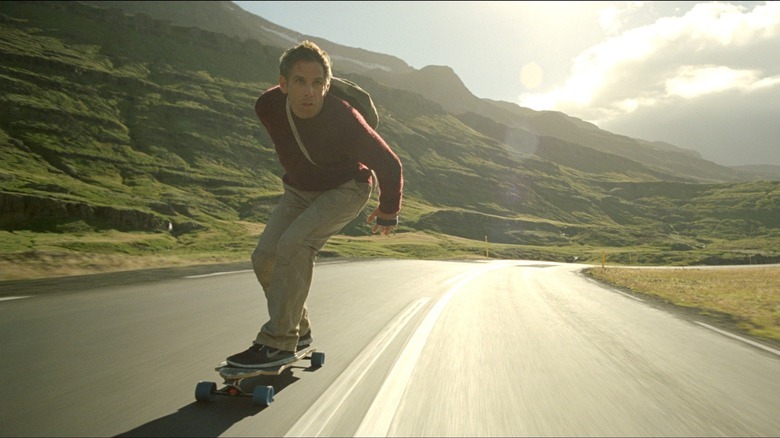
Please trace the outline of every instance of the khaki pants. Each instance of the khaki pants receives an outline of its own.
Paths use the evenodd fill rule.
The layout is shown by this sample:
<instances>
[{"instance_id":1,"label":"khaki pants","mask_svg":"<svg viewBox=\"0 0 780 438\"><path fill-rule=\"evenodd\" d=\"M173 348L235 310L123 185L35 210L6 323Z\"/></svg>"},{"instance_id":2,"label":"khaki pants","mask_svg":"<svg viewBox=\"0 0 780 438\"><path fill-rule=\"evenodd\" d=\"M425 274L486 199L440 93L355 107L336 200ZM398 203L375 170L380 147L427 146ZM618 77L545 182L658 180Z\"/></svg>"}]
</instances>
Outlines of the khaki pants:
<instances>
[{"instance_id":1,"label":"khaki pants","mask_svg":"<svg viewBox=\"0 0 780 438\"><path fill-rule=\"evenodd\" d=\"M306 303L312 279L314 265L317 253L331 236L339 232L364 209L371 194L371 185L351 180L334 189L321 192L300 191L285 184L284 193L271 215L252 255L253 269L265 293L270 319L263 325L254 342L282 350L294 351L299 337L311 329Z\"/></svg>"}]
</instances>

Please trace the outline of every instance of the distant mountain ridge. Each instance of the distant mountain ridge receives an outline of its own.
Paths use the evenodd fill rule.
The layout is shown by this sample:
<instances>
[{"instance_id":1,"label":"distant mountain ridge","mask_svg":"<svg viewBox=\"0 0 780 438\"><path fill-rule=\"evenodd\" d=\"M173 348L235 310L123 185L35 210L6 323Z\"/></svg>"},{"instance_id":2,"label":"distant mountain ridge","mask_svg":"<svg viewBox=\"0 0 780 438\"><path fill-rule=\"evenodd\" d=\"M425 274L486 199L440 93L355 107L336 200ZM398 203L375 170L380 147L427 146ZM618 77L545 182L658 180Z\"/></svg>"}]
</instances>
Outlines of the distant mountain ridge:
<instances>
[{"instance_id":1,"label":"distant mountain ridge","mask_svg":"<svg viewBox=\"0 0 780 438\"><path fill-rule=\"evenodd\" d=\"M376 53L361 49L342 46L323 39L307 35L285 28L244 10L232 2L221 0L219 1L186 1L166 2L144 1L83 1L83 3L103 8L117 8L129 13L144 13L156 19L165 20L175 25L193 27L242 39L253 39L263 44L285 49L306 39L316 39L318 44L329 53L338 64L338 68L344 71L358 73L376 69L401 73L413 69L398 57Z\"/></svg>"},{"instance_id":2,"label":"distant mountain ridge","mask_svg":"<svg viewBox=\"0 0 780 438\"><path fill-rule=\"evenodd\" d=\"M489 118L511 129L523 129L542 136L556 137L569 142L642 162L661 171L681 174L695 180L708 181L744 181L769 176L780 180L780 166L757 173L719 165L704 159L697 152L666 143L650 142L610 133L591 124L559 112L530 110L511 103L479 98L471 93L453 70L446 66L428 66L416 71L397 57L340 45L315 36L305 35L283 27L244 10L230 1L197 2L185 1L171 5L164 2L110 1L86 1L96 6L118 8L129 13L144 13L158 19L167 20L176 25L191 26L244 39L254 39L264 44L284 49L305 39L312 39L328 51L334 61L337 71L367 75L377 81L395 88L417 93L441 105L447 111L457 115L473 113Z\"/></svg>"}]
</instances>

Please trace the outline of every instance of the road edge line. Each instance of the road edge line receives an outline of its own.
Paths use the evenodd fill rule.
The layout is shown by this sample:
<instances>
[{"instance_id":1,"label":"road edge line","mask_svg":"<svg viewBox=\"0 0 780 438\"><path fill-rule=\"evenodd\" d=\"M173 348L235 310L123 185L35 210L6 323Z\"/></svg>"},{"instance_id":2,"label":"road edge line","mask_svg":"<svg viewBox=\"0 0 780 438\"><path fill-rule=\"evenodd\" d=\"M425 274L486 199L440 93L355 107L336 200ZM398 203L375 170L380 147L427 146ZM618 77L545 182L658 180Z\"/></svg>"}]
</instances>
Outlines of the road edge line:
<instances>
[{"instance_id":1,"label":"road edge line","mask_svg":"<svg viewBox=\"0 0 780 438\"><path fill-rule=\"evenodd\" d=\"M697 324L722 335L735 339L766 351L775 355L780 356L780 350L778 350L739 336L698 321L693 321Z\"/></svg>"}]
</instances>

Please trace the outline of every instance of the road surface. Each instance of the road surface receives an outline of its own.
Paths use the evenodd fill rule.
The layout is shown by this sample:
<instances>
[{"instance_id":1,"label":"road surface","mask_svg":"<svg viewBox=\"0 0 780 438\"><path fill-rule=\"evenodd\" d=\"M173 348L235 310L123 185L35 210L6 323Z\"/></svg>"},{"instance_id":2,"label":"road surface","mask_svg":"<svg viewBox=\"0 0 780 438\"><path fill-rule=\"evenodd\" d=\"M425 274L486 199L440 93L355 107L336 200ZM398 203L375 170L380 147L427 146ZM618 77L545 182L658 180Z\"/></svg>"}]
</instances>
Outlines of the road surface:
<instances>
[{"instance_id":1,"label":"road surface","mask_svg":"<svg viewBox=\"0 0 780 438\"><path fill-rule=\"evenodd\" d=\"M213 368L228 355L246 349L267 316L263 295L252 273L245 270L83 288L49 286L50 291L0 297L1 370L0 436L565 436L780 436L780 351L750 343L596 283L579 274L583 265L514 261L436 261L368 260L322 263L317 266L309 302L315 345L326 354L325 366L316 370L297 368L274 381L278 394L268 408L253 407L251 399L221 397L210 403L195 402L194 389L199 380L221 381Z\"/></svg>"}]
</instances>

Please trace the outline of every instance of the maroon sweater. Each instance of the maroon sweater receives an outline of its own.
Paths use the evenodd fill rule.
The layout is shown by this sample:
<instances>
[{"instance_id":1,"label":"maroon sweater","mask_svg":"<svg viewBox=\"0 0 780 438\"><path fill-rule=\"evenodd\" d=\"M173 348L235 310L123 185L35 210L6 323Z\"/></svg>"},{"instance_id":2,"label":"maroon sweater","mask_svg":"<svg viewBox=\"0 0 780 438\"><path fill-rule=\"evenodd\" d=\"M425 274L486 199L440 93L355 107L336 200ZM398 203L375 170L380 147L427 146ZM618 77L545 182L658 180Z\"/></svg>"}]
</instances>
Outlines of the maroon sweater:
<instances>
[{"instance_id":1,"label":"maroon sweater","mask_svg":"<svg viewBox=\"0 0 780 438\"><path fill-rule=\"evenodd\" d=\"M256 114L269 133L284 171L283 181L296 189L307 191L322 191L335 188L352 179L362 182L371 182L371 169L376 173L380 192L380 210L385 213L392 214L400 211L403 185L402 166L399 159L386 143L365 121L358 111L341 99L330 95L325 96L322 111L312 119L301 119L293 114L294 121L300 137L311 158L317 165L312 164L300 150L288 121L286 113L286 96L277 85L263 92L255 103Z\"/></svg>"}]
</instances>

